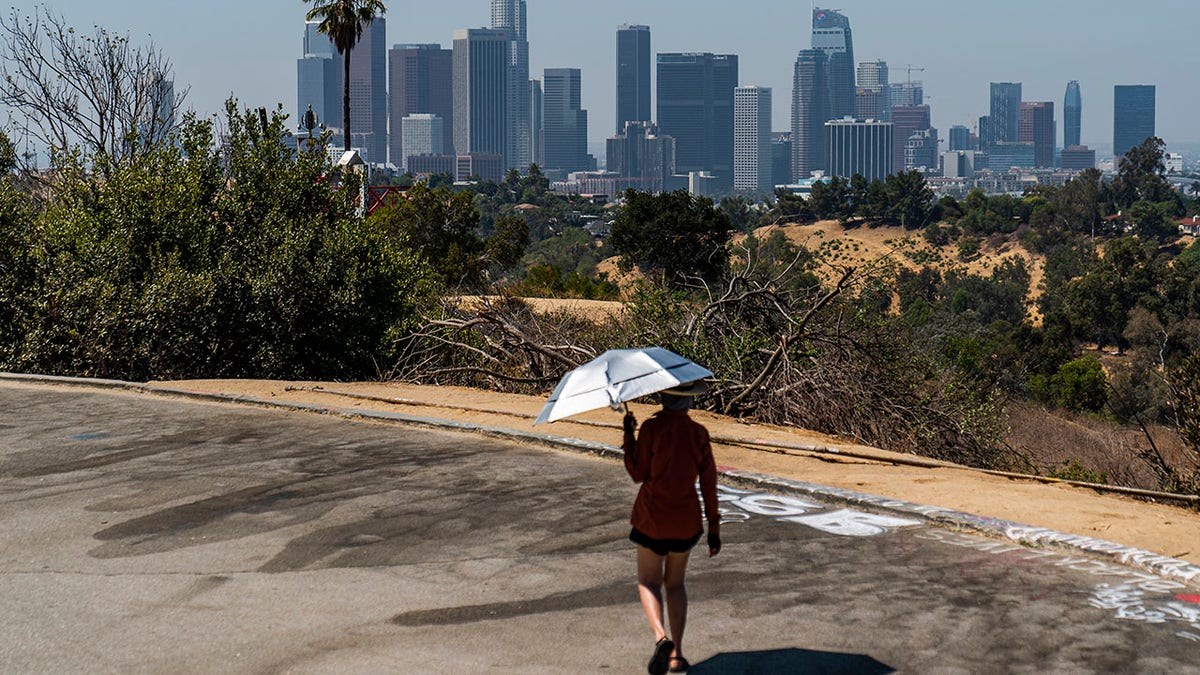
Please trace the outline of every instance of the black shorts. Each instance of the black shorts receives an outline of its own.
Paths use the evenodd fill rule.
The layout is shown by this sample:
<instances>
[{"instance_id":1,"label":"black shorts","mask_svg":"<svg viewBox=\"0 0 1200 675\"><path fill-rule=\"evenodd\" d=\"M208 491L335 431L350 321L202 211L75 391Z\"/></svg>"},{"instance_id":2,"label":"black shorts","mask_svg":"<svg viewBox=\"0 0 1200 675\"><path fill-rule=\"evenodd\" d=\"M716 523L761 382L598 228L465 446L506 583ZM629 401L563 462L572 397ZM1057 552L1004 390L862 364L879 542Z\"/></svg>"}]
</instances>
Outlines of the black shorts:
<instances>
[{"instance_id":1,"label":"black shorts","mask_svg":"<svg viewBox=\"0 0 1200 675\"><path fill-rule=\"evenodd\" d=\"M688 552L697 544L703 533L702 531L689 539L655 539L633 527L628 538L633 542L648 549L660 556L665 556L671 553L683 553Z\"/></svg>"}]
</instances>

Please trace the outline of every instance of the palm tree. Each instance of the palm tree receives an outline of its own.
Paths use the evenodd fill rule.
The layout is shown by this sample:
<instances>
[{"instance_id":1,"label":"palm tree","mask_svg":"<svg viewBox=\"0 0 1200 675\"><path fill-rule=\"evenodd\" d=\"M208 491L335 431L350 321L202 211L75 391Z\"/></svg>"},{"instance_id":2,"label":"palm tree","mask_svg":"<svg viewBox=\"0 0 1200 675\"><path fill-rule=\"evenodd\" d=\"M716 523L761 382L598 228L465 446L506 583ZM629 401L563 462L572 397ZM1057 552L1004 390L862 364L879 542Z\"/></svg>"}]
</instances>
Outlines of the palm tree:
<instances>
[{"instance_id":1,"label":"palm tree","mask_svg":"<svg viewBox=\"0 0 1200 675\"><path fill-rule=\"evenodd\" d=\"M320 20L319 31L329 36L344 61L343 123L344 147L348 152L351 148L350 107L350 65L351 51L361 38L364 27L372 23L376 16L386 13L387 9L382 0L302 0L306 4L313 1L314 7L305 15L308 21Z\"/></svg>"}]
</instances>

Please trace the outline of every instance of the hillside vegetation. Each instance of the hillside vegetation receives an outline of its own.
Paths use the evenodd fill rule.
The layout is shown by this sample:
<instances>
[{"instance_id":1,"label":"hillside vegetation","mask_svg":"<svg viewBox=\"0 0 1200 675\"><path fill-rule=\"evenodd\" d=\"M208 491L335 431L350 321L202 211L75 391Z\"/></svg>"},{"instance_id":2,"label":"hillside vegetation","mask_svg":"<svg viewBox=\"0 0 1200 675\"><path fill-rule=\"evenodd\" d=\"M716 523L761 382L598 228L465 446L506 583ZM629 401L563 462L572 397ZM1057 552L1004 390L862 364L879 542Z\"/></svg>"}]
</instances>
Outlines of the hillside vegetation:
<instances>
[{"instance_id":1,"label":"hillside vegetation","mask_svg":"<svg viewBox=\"0 0 1200 675\"><path fill-rule=\"evenodd\" d=\"M356 213L359 176L333 170L319 141L296 153L284 144L285 116L240 110L230 102L219 141L211 121L186 119L166 142L146 144L128 158L77 148L56 153L52 172L19 171L11 142L0 139L0 369L142 380L229 377L331 380L385 378L544 395L565 372L610 348L657 344L704 363L717 374L703 407L741 419L802 427L876 446L987 467L1054 472L1199 492L1193 451L1200 442L1200 251L1179 241L1172 219L1196 212L1196 202L1171 191L1161 176L1161 141L1138 148L1111 182L1089 171L1060 188L1039 188L1022 197L982 195L935 201L922 176L910 173L875 182L834 180L805 199L779 193L765 208L740 197L713 201L681 193L625 193L616 206L551 193L538 167L463 190L417 182L403 200L364 219ZM1131 429L1118 450L1106 451L1050 456L1033 446L1038 438L1086 438L1069 432L1028 434L1037 410L1051 410L1074 425ZM611 236L594 236L582 225L606 222ZM567 308L522 297L587 301Z\"/></svg>"}]
</instances>

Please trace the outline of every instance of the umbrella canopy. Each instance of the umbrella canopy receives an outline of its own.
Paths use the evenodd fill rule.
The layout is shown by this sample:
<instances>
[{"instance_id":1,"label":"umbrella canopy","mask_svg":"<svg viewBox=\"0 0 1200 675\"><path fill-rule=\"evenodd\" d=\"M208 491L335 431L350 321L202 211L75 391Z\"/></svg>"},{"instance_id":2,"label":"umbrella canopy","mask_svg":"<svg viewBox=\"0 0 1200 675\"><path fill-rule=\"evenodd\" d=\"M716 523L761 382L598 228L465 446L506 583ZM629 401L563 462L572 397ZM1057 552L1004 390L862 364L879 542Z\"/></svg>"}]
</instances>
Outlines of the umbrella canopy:
<instances>
[{"instance_id":1,"label":"umbrella canopy","mask_svg":"<svg viewBox=\"0 0 1200 675\"><path fill-rule=\"evenodd\" d=\"M654 347L643 349L610 350L593 360L566 374L559 383L534 424L555 421L575 414L608 406L616 407L625 402L686 383L713 377L712 372L677 354L661 348Z\"/></svg>"}]
</instances>

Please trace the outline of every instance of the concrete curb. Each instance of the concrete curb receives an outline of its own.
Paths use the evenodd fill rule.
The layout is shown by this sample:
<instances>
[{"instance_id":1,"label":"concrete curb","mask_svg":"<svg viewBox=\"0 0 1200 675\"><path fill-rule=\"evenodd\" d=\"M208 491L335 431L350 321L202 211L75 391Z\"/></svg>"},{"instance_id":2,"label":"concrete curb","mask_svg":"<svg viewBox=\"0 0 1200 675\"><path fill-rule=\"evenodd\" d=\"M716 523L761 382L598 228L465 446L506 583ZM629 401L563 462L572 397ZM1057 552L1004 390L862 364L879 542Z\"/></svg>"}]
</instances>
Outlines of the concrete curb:
<instances>
[{"instance_id":1,"label":"concrete curb","mask_svg":"<svg viewBox=\"0 0 1200 675\"><path fill-rule=\"evenodd\" d=\"M783 478L730 469L718 472L725 483L773 492L813 497L832 504L915 518L939 527L1007 540L1022 545L1096 557L1184 583L1191 583L1200 577L1200 567L1191 563L1109 541L1036 527L1015 522ZM236 395L108 380L0 373L0 381L119 390L178 398L229 403L338 416L343 418L373 420L444 430L472 433L561 449L566 448L609 459L623 459L622 449L610 445L577 439L442 419L378 411L346 409Z\"/></svg>"}]
</instances>

